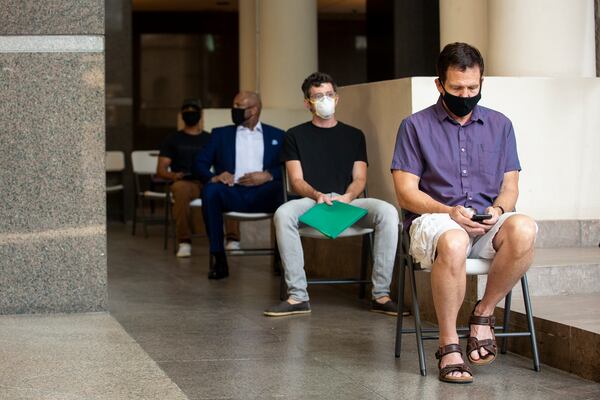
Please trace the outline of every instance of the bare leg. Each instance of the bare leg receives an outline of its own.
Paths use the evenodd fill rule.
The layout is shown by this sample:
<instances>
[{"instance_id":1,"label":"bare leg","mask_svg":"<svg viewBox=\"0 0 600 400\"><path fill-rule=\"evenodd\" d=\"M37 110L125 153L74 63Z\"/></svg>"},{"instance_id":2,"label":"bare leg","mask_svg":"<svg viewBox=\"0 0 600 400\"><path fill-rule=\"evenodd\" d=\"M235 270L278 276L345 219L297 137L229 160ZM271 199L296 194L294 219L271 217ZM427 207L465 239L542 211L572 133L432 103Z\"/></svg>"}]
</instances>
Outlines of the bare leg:
<instances>
[{"instance_id":1,"label":"bare leg","mask_svg":"<svg viewBox=\"0 0 600 400\"><path fill-rule=\"evenodd\" d=\"M530 217L523 215L515 215L508 218L504 223L493 240L493 245L497 253L492 262L488 276L486 288L483 298L476 308L474 314L478 316L485 316L492 315L496 306L506 295L526 272L531 264L534 252L534 243L536 235L536 224ZM472 325L470 334L481 340L492 338L490 326ZM477 361L480 357L477 351L473 351L470 356ZM481 356L485 356L488 352L484 349L480 349Z\"/></svg>"},{"instance_id":2,"label":"bare leg","mask_svg":"<svg viewBox=\"0 0 600 400\"><path fill-rule=\"evenodd\" d=\"M446 232L440 236L437 245L437 256L432 267L431 280L433 299L440 330L439 346L443 346L454 343L459 343L458 334L456 328L456 321L458 313L464 299L466 283L466 254L469 243L468 234L462 230L455 229ZM462 357L457 353L450 353L442 358L441 367L451 364L458 364L463 363ZM453 372L449 376L469 376L468 373Z\"/></svg>"}]
</instances>

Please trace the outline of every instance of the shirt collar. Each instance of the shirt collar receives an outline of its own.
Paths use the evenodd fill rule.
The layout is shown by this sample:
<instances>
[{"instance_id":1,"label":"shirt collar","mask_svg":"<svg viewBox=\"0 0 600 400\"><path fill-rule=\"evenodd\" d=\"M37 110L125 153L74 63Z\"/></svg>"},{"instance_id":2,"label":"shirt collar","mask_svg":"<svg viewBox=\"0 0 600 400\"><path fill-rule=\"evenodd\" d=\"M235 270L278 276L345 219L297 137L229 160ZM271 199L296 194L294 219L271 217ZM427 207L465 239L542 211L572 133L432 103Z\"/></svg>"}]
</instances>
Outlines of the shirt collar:
<instances>
[{"instance_id":1,"label":"shirt collar","mask_svg":"<svg viewBox=\"0 0 600 400\"><path fill-rule=\"evenodd\" d=\"M442 103L442 95L440 95L437 102L435 106L435 111L437 116L440 121L444 120L446 118L451 121L454 121L449 115ZM481 123L485 122L482 108L478 105L476 105L473 110L470 122L473 121L473 122L477 121Z\"/></svg>"},{"instance_id":2,"label":"shirt collar","mask_svg":"<svg viewBox=\"0 0 600 400\"><path fill-rule=\"evenodd\" d=\"M236 131L237 132L243 132L252 134L257 133L263 133L263 128L261 122L259 121L253 130L251 130L248 128L242 125L238 125Z\"/></svg>"}]
</instances>

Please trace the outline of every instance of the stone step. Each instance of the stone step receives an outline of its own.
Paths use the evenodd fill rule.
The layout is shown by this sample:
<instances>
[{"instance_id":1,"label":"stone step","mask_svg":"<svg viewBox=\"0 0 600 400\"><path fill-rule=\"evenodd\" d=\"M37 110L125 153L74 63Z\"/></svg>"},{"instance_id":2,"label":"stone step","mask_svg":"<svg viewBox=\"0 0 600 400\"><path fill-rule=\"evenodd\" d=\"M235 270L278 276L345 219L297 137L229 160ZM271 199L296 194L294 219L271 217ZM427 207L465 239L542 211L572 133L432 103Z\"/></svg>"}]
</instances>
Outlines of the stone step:
<instances>
[{"instance_id":1,"label":"stone step","mask_svg":"<svg viewBox=\"0 0 600 400\"><path fill-rule=\"evenodd\" d=\"M598 247L600 243L600 220L540 220L536 221L539 228L536 244L536 248L594 247Z\"/></svg>"},{"instance_id":2,"label":"stone step","mask_svg":"<svg viewBox=\"0 0 600 400\"><path fill-rule=\"evenodd\" d=\"M575 248L546 248L536 249L534 261L527 274L531 296L547 296L581 294L600 294L600 248L596 247ZM480 299L483 295L487 276L478 276L478 293ZM522 298L522 292L519 283L513 290L513 297L517 299Z\"/></svg>"},{"instance_id":3,"label":"stone step","mask_svg":"<svg viewBox=\"0 0 600 400\"><path fill-rule=\"evenodd\" d=\"M600 293L579 294L544 296L532 296L531 300L540 359L543 364L549 365L600 383L600 364L598 360L600 345ZM518 331L526 330L527 326L524 307L522 300L518 300L511 303L511 329ZM509 341L509 350L525 356L531 357L529 338L516 338Z\"/></svg>"},{"instance_id":4,"label":"stone step","mask_svg":"<svg viewBox=\"0 0 600 400\"><path fill-rule=\"evenodd\" d=\"M592 293L590 294L578 294L546 296L532 296L531 299L533 314L537 318L557 323L587 331L600 335L600 293ZM522 301L511 302L511 310L525 315L524 305Z\"/></svg>"}]
</instances>

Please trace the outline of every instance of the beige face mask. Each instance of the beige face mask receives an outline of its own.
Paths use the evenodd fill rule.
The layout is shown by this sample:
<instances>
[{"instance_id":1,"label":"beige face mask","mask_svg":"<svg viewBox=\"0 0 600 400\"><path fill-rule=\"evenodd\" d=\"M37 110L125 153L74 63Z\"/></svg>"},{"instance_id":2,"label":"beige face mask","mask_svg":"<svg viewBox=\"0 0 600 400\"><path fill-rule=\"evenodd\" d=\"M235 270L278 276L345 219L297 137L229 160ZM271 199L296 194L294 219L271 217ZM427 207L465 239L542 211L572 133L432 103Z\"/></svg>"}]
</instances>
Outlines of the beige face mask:
<instances>
[{"instance_id":1,"label":"beige face mask","mask_svg":"<svg viewBox=\"0 0 600 400\"><path fill-rule=\"evenodd\" d=\"M328 119L332 118L335 112L335 99L327 96L325 96L313 103L315 107L315 114L321 118Z\"/></svg>"}]
</instances>

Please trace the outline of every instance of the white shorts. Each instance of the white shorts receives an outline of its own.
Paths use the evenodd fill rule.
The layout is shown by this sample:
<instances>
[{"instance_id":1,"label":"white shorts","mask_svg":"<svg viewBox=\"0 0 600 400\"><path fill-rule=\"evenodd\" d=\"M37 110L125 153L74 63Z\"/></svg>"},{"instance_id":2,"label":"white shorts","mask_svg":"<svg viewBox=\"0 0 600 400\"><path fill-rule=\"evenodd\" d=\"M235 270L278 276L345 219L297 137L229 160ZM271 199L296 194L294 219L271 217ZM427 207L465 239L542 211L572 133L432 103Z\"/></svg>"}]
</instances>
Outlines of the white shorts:
<instances>
[{"instance_id":1,"label":"white shorts","mask_svg":"<svg viewBox=\"0 0 600 400\"><path fill-rule=\"evenodd\" d=\"M445 213L423 214L413 221L410 228L410 237L411 239L409 253L420 264L422 268L430 269L435 259L437 244L440 236L447 231L457 229L465 231L460 225L450 218L450 214ZM466 254L467 258L472 258L493 259L496 253L492 243L495 236L502 225L510 216L519 214L515 212L509 212L501 215L496 224L487 232L484 235L470 238L470 242Z\"/></svg>"}]
</instances>

